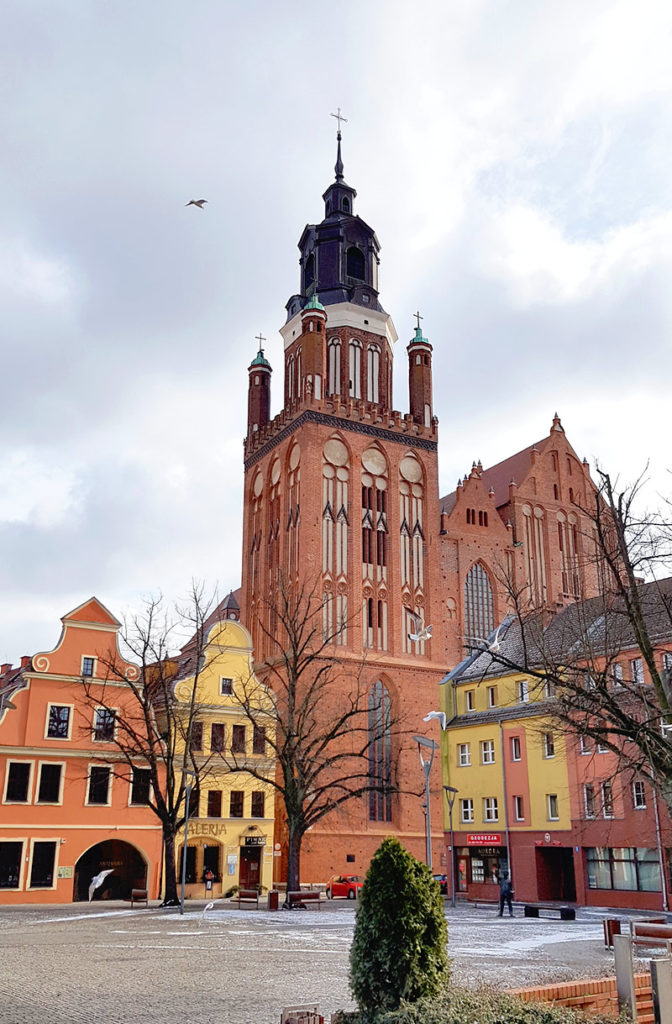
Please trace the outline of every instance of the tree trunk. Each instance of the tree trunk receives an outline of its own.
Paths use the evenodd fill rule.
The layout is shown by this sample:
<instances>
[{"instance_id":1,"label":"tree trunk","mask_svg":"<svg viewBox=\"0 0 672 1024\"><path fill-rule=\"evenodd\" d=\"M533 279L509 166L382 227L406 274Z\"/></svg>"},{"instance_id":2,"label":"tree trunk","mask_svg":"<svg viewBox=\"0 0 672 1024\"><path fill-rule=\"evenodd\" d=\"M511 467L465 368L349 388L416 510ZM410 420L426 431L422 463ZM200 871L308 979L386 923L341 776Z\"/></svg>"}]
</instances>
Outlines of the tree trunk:
<instances>
[{"instance_id":1,"label":"tree trunk","mask_svg":"<svg viewBox=\"0 0 672 1024\"><path fill-rule=\"evenodd\" d=\"M303 833L290 827L289 829L288 844L287 873L286 883L287 885L287 894L291 891L298 891L300 888L300 856ZM289 906L288 896L284 905Z\"/></svg>"},{"instance_id":2,"label":"tree trunk","mask_svg":"<svg viewBox=\"0 0 672 1024\"><path fill-rule=\"evenodd\" d=\"M163 830L164 852L164 898L162 906L179 906L177 886L175 855L175 834L174 827L169 824L164 824Z\"/></svg>"}]
</instances>

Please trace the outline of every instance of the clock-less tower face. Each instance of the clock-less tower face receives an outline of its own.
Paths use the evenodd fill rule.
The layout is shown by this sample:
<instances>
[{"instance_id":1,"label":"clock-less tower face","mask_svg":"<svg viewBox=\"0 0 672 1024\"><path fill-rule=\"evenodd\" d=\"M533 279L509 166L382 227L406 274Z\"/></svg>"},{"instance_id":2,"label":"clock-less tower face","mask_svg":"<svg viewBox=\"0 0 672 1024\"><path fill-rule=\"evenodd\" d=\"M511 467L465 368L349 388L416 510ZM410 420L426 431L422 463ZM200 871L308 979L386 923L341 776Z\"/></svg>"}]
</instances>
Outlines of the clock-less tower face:
<instances>
[{"instance_id":1,"label":"clock-less tower face","mask_svg":"<svg viewBox=\"0 0 672 1024\"><path fill-rule=\"evenodd\" d=\"M410 731L426 731L421 719L438 701L438 682L444 672L438 546L437 426L432 418L394 411L392 395L393 348L398 337L391 318L381 307L377 293L378 241L373 231L353 211L355 191L344 183L339 151L336 182L325 192L325 218L319 225L308 225L301 237L300 291L287 302L288 318L281 330L284 346L283 410L257 430L250 423L245 444L245 517L241 619L252 632L257 663L272 653L273 601L283 581L303 581L320 596L324 635L332 638L329 652L364 674L375 707L389 707L394 718L408 720ZM377 792L352 802L311 830L303 857L305 877L318 878L344 870L345 850L353 853L357 870L365 869L382 836L394 830L418 856L423 856L424 819L418 799ZM394 769L417 775L417 749L396 738L376 746L377 772ZM420 622L434 625L432 641L410 641ZM427 340L416 336L408 350L432 353ZM424 362L424 388L430 380L431 364ZM336 854L333 832L345 837ZM434 816L440 832L440 801Z\"/></svg>"}]
</instances>

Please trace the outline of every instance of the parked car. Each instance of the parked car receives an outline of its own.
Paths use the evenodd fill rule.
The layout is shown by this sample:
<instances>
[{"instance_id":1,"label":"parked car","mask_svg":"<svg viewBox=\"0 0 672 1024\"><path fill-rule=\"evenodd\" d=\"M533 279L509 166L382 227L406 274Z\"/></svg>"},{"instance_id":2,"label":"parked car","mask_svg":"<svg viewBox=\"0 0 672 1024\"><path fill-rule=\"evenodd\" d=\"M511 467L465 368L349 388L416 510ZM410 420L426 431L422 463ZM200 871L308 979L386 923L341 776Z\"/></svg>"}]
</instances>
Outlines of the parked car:
<instances>
[{"instance_id":1,"label":"parked car","mask_svg":"<svg viewBox=\"0 0 672 1024\"><path fill-rule=\"evenodd\" d=\"M442 895L448 895L447 874L434 874L433 876L434 880L438 882L440 886L440 891Z\"/></svg>"},{"instance_id":2,"label":"parked car","mask_svg":"<svg viewBox=\"0 0 672 1024\"><path fill-rule=\"evenodd\" d=\"M361 876L353 875L337 875L330 878L326 887L326 895L329 899L341 897L351 899L356 899L362 887L364 880Z\"/></svg>"}]
</instances>

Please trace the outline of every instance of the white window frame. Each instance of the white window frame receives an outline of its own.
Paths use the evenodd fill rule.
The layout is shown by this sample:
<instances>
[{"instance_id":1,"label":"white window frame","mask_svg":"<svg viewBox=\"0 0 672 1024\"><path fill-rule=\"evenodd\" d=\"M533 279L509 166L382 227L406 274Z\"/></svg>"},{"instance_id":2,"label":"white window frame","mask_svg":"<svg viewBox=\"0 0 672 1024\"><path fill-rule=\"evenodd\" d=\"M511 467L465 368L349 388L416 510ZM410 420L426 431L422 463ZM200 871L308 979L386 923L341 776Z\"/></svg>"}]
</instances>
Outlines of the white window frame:
<instances>
[{"instance_id":1,"label":"white window frame","mask_svg":"<svg viewBox=\"0 0 672 1024\"><path fill-rule=\"evenodd\" d=\"M42 760L38 760L37 765L37 770L35 773L35 781L33 797L33 803L37 806L61 806L63 802L63 795L66 766L67 762L63 761ZM61 770L58 799L55 801L38 801L39 793L42 765L56 766L60 766Z\"/></svg>"},{"instance_id":2,"label":"white window frame","mask_svg":"<svg viewBox=\"0 0 672 1024\"><path fill-rule=\"evenodd\" d=\"M498 801L497 797L483 797L483 821L488 823L499 821L498 810Z\"/></svg>"},{"instance_id":3,"label":"white window frame","mask_svg":"<svg viewBox=\"0 0 672 1024\"><path fill-rule=\"evenodd\" d=\"M586 755L591 755L593 752L593 747L590 738L584 735L580 735L580 754L585 756Z\"/></svg>"},{"instance_id":4,"label":"white window frame","mask_svg":"<svg viewBox=\"0 0 672 1024\"><path fill-rule=\"evenodd\" d=\"M0 839L0 843L21 843L21 850L19 864L19 875L17 887L5 887L1 892L15 892L24 890L26 874L26 866L28 858L26 856L26 847L29 840L28 836L17 836L3 835Z\"/></svg>"},{"instance_id":5,"label":"white window frame","mask_svg":"<svg viewBox=\"0 0 672 1024\"><path fill-rule=\"evenodd\" d=\"M29 856L25 881L25 891L37 892L42 891L48 892L56 889L58 881L58 873L61 838L60 836L40 836L30 838ZM32 873L34 850L36 842L51 842L55 843L53 873L52 886L31 886L30 881Z\"/></svg>"},{"instance_id":6,"label":"white window frame","mask_svg":"<svg viewBox=\"0 0 672 1024\"><path fill-rule=\"evenodd\" d=\"M511 758L512 762L518 762L522 761L522 746L520 736L511 736Z\"/></svg>"},{"instance_id":7,"label":"white window frame","mask_svg":"<svg viewBox=\"0 0 672 1024\"><path fill-rule=\"evenodd\" d=\"M547 820L552 821L558 821L560 816L559 813L559 803L557 794L547 794ZM555 815L553 812L555 809Z\"/></svg>"},{"instance_id":8,"label":"white window frame","mask_svg":"<svg viewBox=\"0 0 672 1024\"><path fill-rule=\"evenodd\" d=\"M519 680L517 684L518 696L518 703L529 703L529 680Z\"/></svg>"},{"instance_id":9,"label":"white window frame","mask_svg":"<svg viewBox=\"0 0 672 1024\"><path fill-rule=\"evenodd\" d=\"M645 810L647 806L645 784L643 780L635 780L632 785L633 808L636 810Z\"/></svg>"},{"instance_id":10,"label":"white window frame","mask_svg":"<svg viewBox=\"0 0 672 1024\"><path fill-rule=\"evenodd\" d=\"M543 734L543 755L544 759L552 759L556 757L555 751L554 734L549 732Z\"/></svg>"},{"instance_id":11,"label":"white window frame","mask_svg":"<svg viewBox=\"0 0 672 1024\"><path fill-rule=\"evenodd\" d=\"M602 802L602 814L603 818L611 820L611 819L615 818L614 795L612 786L610 781L603 781L601 784L600 790ZM605 799L605 790L608 786L611 808L609 812L607 810L607 802Z\"/></svg>"},{"instance_id":12,"label":"white window frame","mask_svg":"<svg viewBox=\"0 0 672 1024\"><path fill-rule=\"evenodd\" d=\"M525 821L524 806L524 799L522 795L514 795L513 799L514 803L514 821Z\"/></svg>"},{"instance_id":13,"label":"white window frame","mask_svg":"<svg viewBox=\"0 0 672 1024\"><path fill-rule=\"evenodd\" d=\"M74 714L74 704L57 701L51 701L47 703L44 731L44 739L50 742L60 743L70 741L72 736L72 729ZM69 709L68 726L68 734L64 737L49 736L48 732L50 716L50 711L52 707L66 707Z\"/></svg>"},{"instance_id":14,"label":"white window frame","mask_svg":"<svg viewBox=\"0 0 672 1024\"><path fill-rule=\"evenodd\" d=\"M460 803L461 823L474 823L474 811L473 798L461 798Z\"/></svg>"},{"instance_id":15,"label":"white window frame","mask_svg":"<svg viewBox=\"0 0 672 1024\"><path fill-rule=\"evenodd\" d=\"M551 699L555 698L556 694L556 687L555 682L547 678L544 683L544 691L545 699Z\"/></svg>"},{"instance_id":16,"label":"white window frame","mask_svg":"<svg viewBox=\"0 0 672 1024\"><path fill-rule=\"evenodd\" d=\"M488 707L491 708L497 707L497 685L493 686L489 686L487 689L488 699Z\"/></svg>"},{"instance_id":17,"label":"white window frame","mask_svg":"<svg viewBox=\"0 0 672 1024\"><path fill-rule=\"evenodd\" d=\"M233 696L234 686L234 681L232 677L220 677L220 683L219 696ZM231 683L231 691L225 691L223 687L225 683Z\"/></svg>"},{"instance_id":18,"label":"white window frame","mask_svg":"<svg viewBox=\"0 0 672 1024\"><path fill-rule=\"evenodd\" d=\"M619 687L621 686L624 678L623 669L623 665L619 662L614 662L611 669L612 682L614 686Z\"/></svg>"},{"instance_id":19,"label":"white window frame","mask_svg":"<svg viewBox=\"0 0 672 1024\"><path fill-rule=\"evenodd\" d=\"M494 740L484 740L480 742L481 758L481 764L495 764L495 747Z\"/></svg>"},{"instance_id":20,"label":"white window frame","mask_svg":"<svg viewBox=\"0 0 672 1024\"><path fill-rule=\"evenodd\" d=\"M98 660L96 656L89 654L84 654L81 656L80 675L85 679L92 679L96 677L97 661ZM91 673L86 675L84 673L84 660L90 660L93 664L93 669Z\"/></svg>"},{"instance_id":21,"label":"white window frame","mask_svg":"<svg viewBox=\"0 0 672 1024\"><path fill-rule=\"evenodd\" d=\"M131 808L145 808L150 805L143 803L136 803L132 801L133 785L133 770L144 770L149 771L149 766L145 765L134 765L131 769L131 777L129 781L128 798L128 802L127 806ZM149 800L152 800L153 791L153 787L151 779L151 773L150 771L149 789Z\"/></svg>"},{"instance_id":22,"label":"white window frame","mask_svg":"<svg viewBox=\"0 0 672 1024\"><path fill-rule=\"evenodd\" d=\"M465 692L466 707L466 711L469 712L475 711L475 689L470 689Z\"/></svg>"},{"instance_id":23,"label":"white window frame","mask_svg":"<svg viewBox=\"0 0 672 1024\"><path fill-rule=\"evenodd\" d=\"M470 743L462 743L457 745L458 761L458 767L471 766Z\"/></svg>"},{"instance_id":24,"label":"white window frame","mask_svg":"<svg viewBox=\"0 0 672 1024\"><path fill-rule=\"evenodd\" d=\"M13 806L27 806L32 804L32 799L34 788L35 763L33 759L10 756L5 762L5 773L2 803ZM15 763L20 764L26 764L30 765L26 792L27 796L26 801L7 800L7 794L10 771L10 765Z\"/></svg>"},{"instance_id":25,"label":"white window frame","mask_svg":"<svg viewBox=\"0 0 672 1024\"><path fill-rule=\"evenodd\" d=\"M583 797L585 818L591 820L595 819L597 817L596 812L596 797L594 783L584 783L583 788ZM588 791L590 787L591 793L592 806L589 810L588 801Z\"/></svg>"},{"instance_id":26,"label":"white window frame","mask_svg":"<svg viewBox=\"0 0 672 1024\"><path fill-rule=\"evenodd\" d=\"M107 807L111 806L112 801L113 779L112 765L102 763L92 762L88 766L86 780L85 806L90 807ZM108 770L108 789L106 802L89 802L89 796L91 781L91 772L92 768L104 768Z\"/></svg>"},{"instance_id":27,"label":"white window frame","mask_svg":"<svg viewBox=\"0 0 672 1024\"><path fill-rule=\"evenodd\" d=\"M642 685L644 682L644 666L642 657L638 657L630 660L631 682Z\"/></svg>"}]
</instances>

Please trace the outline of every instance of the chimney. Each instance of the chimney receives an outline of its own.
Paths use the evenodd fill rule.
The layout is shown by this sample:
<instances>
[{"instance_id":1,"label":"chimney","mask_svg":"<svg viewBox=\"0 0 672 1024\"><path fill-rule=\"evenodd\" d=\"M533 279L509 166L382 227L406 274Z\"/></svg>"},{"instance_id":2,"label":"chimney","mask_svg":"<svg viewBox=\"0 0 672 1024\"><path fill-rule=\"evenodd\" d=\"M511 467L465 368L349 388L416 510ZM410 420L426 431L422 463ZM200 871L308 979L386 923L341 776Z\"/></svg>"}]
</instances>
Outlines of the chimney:
<instances>
[{"instance_id":1,"label":"chimney","mask_svg":"<svg viewBox=\"0 0 672 1024\"><path fill-rule=\"evenodd\" d=\"M3 675L10 670L12 666L11 663L4 663L0 665L0 675Z\"/></svg>"},{"instance_id":2,"label":"chimney","mask_svg":"<svg viewBox=\"0 0 672 1024\"><path fill-rule=\"evenodd\" d=\"M25 656L21 656L21 662L20 666L23 670L29 666L31 660L30 656L24 655Z\"/></svg>"}]
</instances>

